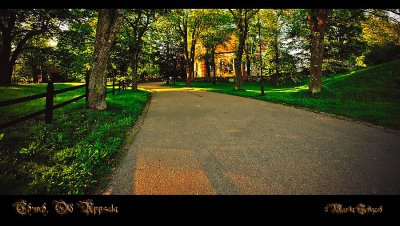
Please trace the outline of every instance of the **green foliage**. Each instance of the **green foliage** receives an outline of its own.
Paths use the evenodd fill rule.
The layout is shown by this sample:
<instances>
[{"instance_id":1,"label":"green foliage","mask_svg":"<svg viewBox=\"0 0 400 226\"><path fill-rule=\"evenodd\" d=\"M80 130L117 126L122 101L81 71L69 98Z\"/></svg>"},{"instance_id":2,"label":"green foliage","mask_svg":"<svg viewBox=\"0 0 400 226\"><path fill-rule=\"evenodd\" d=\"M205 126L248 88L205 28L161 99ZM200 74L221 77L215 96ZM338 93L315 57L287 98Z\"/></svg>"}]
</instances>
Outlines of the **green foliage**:
<instances>
[{"instance_id":1,"label":"green foliage","mask_svg":"<svg viewBox=\"0 0 400 226\"><path fill-rule=\"evenodd\" d=\"M365 47L362 37L362 28L361 23L365 18L362 10L358 9L334 9L330 15L326 32L325 47L323 70L326 74L334 73L338 73L354 69L356 66L356 58L362 55Z\"/></svg>"},{"instance_id":2,"label":"green foliage","mask_svg":"<svg viewBox=\"0 0 400 226\"><path fill-rule=\"evenodd\" d=\"M91 10L76 10L78 9L72 11L76 16L76 20L71 21L65 29L58 36L58 43L56 49L56 56L59 61L57 66L61 69L61 74L70 81L82 81L87 70L89 70L92 59L95 34L95 25L97 22L97 16L95 12Z\"/></svg>"},{"instance_id":3,"label":"green foliage","mask_svg":"<svg viewBox=\"0 0 400 226\"><path fill-rule=\"evenodd\" d=\"M131 90L107 96L108 107L107 111L94 111L84 108L83 101L74 106L66 107L56 111L54 123L50 125L40 125L31 133L23 133L21 129L28 125L23 125L17 130L11 129L5 132L4 143L0 144L4 155L1 159L15 159L15 161L0 161L0 169L4 170L0 176L2 180L0 185L2 193L53 194L79 194L90 193L109 172L113 164L113 159L122 153L120 149L125 134L130 126L132 126L140 114L149 97L149 93L144 91L131 92ZM20 139L16 140L12 137L24 137L25 142ZM19 179L15 180L12 174L16 174ZM12 190L3 190L7 187L12 187ZM14 143L11 147L8 143Z\"/></svg>"},{"instance_id":4,"label":"green foliage","mask_svg":"<svg viewBox=\"0 0 400 226\"><path fill-rule=\"evenodd\" d=\"M149 71L155 68L151 65L152 63L149 56L153 51L150 45L146 45L146 34L151 27L151 26L163 12L163 10L149 9L126 9L124 15L124 19L115 44L111 52L110 63L110 68L113 68L116 73L121 76L127 76L128 70L129 69L131 73L131 78L143 72L144 68L148 66Z\"/></svg>"},{"instance_id":5,"label":"green foliage","mask_svg":"<svg viewBox=\"0 0 400 226\"><path fill-rule=\"evenodd\" d=\"M367 46L364 55L365 60L364 62L368 65L374 65L390 61L395 59L400 56L400 33L399 24L392 22L387 18L377 18L373 16L369 16L366 21L363 22L363 39Z\"/></svg>"},{"instance_id":6,"label":"green foliage","mask_svg":"<svg viewBox=\"0 0 400 226\"><path fill-rule=\"evenodd\" d=\"M375 65L390 61L400 57L400 45L397 45L393 43L388 43L387 45L381 46L376 45L370 46L368 51L365 55L365 59L364 62L368 65Z\"/></svg>"},{"instance_id":7,"label":"green foliage","mask_svg":"<svg viewBox=\"0 0 400 226\"><path fill-rule=\"evenodd\" d=\"M185 60L183 55L184 47L182 44L181 36L175 29L171 29L171 27L175 27L177 22L177 14L176 10L171 10L156 20L156 22L152 24L151 28L148 33L148 46L150 46L153 52L150 54L152 61L156 64L159 69L159 76L166 78L172 77L179 78L184 78L185 76L184 62ZM154 37L158 37L155 41Z\"/></svg>"},{"instance_id":8,"label":"green foliage","mask_svg":"<svg viewBox=\"0 0 400 226\"><path fill-rule=\"evenodd\" d=\"M299 82L301 75L301 71L308 67L309 49L308 42L308 28L305 19L304 12L300 10L283 10L261 9L258 15L261 25L260 32L256 29L259 24L252 24L254 30L250 29L250 39L252 36L256 37L257 46L260 42L263 44L262 51L262 60L263 76L269 76L273 80L275 85L281 85L288 82ZM259 59L255 62L257 69L257 74L259 74L260 66ZM259 46L255 53L259 55ZM262 36L258 38L259 34Z\"/></svg>"}]
</instances>

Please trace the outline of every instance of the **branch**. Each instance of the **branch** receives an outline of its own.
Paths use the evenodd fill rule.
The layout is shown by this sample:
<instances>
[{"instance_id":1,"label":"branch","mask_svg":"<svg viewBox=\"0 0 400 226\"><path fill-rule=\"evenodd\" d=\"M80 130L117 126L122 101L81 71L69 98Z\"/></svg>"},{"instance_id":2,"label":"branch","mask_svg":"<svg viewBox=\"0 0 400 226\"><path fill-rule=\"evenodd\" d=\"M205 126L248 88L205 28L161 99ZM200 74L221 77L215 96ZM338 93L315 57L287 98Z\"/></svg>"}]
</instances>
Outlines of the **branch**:
<instances>
[{"instance_id":1,"label":"branch","mask_svg":"<svg viewBox=\"0 0 400 226\"><path fill-rule=\"evenodd\" d=\"M134 31L137 29L138 23L141 16L141 10L139 10L139 12L137 16L134 21L133 23L130 19L131 18L129 18L126 16L124 16L124 19L128 22L132 29L134 29Z\"/></svg>"},{"instance_id":2,"label":"branch","mask_svg":"<svg viewBox=\"0 0 400 226\"><path fill-rule=\"evenodd\" d=\"M248 10L250 11L247 17L249 21L255 14L257 14L259 11L259 9L255 9L257 10Z\"/></svg>"},{"instance_id":3,"label":"branch","mask_svg":"<svg viewBox=\"0 0 400 226\"><path fill-rule=\"evenodd\" d=\"M50 18L47 18L47 20L43 22L40 30L33 30L29 32L18 42L17 46L14 51L11 57L10 62L15 62L27 41L33 37L37 35L39 35L44 33L49 30L48 29Z\"/></svg>"},{"instance_id":4,"label":"branch","mask_svg":"<svg viewBox=\"0 0 400 226\"><path fill-rule=\"evenodd\" d=\"M235 15L235 13L232 9L228 9L232 15L237 25L238 24L240 23L239 18L239 16L237 15Z\"/></svg>"},{"instance_id":5,"label":"branch","mask_svg":"<svg viewBox=\"0 0 400 226\"><path fill-rule=\"evenodd\" d=\"M13 53L11 57L10 62L15 62L23 48L23 47L29 39L36 35L38 35L44 33L44 31L40 30L34 30L36 31L32 31L26 34L26 36L19 41L16 48Z\"/></svg>"}]
</instances>

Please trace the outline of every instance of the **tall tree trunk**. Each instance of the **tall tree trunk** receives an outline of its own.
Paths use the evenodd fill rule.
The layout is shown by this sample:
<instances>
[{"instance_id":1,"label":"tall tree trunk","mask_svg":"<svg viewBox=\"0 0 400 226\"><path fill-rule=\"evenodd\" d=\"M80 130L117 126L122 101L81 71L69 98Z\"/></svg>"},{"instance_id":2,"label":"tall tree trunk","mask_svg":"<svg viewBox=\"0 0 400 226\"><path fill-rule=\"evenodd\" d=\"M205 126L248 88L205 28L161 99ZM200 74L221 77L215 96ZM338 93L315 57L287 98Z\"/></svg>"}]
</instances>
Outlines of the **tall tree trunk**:
<instances>
[{"instance_id":1,"label":"tall tree trunk","mask_svg":"<svg viewBox=\"0 0 400 226\"><path fill-rule=\"evenodd\" d=\"M243 34L240 34L239 40L239 44L234 61L235 75L235 90L240 90L242 87L242 70L241 70L243 50L244 48L245 38Z\"/></svg>"},{"instance_id":2,"label":"tall tree trunk","mask_svg":"<svg viewBox=\"0 0 400 226\"><path fill-rule=\"evenodd\" d=\"M311 32L311 47L310 74L309 91L313 94L321 92L322 88L322 67L324 48L324 37L327 21L330 11L329 9L310 9L308 12L308 21L310 26Z\"/></svg>"},{"instance_id":3,"label":"tall tree trunk","mask_svg":"<svg viewBox=\"0 0 400 226\"><path fill-rule=\"evenodd\" d=\"M194 71L195 73L194 68L194 62L192 61L190 61L189 71L190 75L190 80L192 81L195 76L194 75Z\"/></svg>"},{"instance_id":4,"label":"tall tree trunk","mask_svg":"<svg viewBox=\"0 0 400 226\"><path fill-rule=\"evenodd\" d=\"M216 85L216 71L215 56L215 48L213 48L211 52L211 58L212 62L211 60L213 71L213 84Z\"/></svg>"},{"instance_id":5,"label":"tall tree trunk","mask_svg":"<svg viewBox=\"0 0 400 226\"><path fill-rule=\"evenodd\" d=\"M107 108L105 95L106 93L106 73L110 50L118 32L120 25L122 20L123 10L119 9L101 9L99 12L98 21L96 31L96 36L92 63L91 72L89 80L89 90L88 105L91 109L102 110Z\"/></svg>"},{"instance_id":6,"label":"tall tree trunk","mask_svg":"<svg viewBox=\"0 0 400 226\"><path fill-rule=\"evenodd\" d=\"M138 66L137 62L132 62L132 67L131 65L132 69L132 91L137 91L138 89L138 79L137 70ZM135 59L134 61L136 61Z\"/></svg>"},{"instance_id":7,"label":"tall tree trunk","mask_svg":"<svg viewBox=\"0 0 400 226\"><path fill-rule=\"evenodd\" d=\"M206 76L208 79L211 78L211 64L212 66L211 59L211 54L209 49L207 49L206 52L204 60L205 62L206 72Z\"/></svg>"},{"instance_id":8,"label":"tall tree trunk","mask_svg":"<svg viewBox=\"0 0 400 226\"><path fill-rule=\"evenodd\" d=\"M9 85L11 84L12 74L12 67L13 63L11 63L8 61L6 61L0 60L0 85Z\"/></svg>"},{"instance_id":9,"label":"tall tree trunk","mask_svg":"<svg viewBox=\"0 0 400 226\"><path fill-rule=\"evenodd\" d=\"M245 51L246 55L246 65L247 79L249 79L251 75L251 64L250 60L249 49L248 42L246 42L246 53Z\"/></svg>"},{"instance_id":10,"label":"tall tree trunk","mask_svg":"<svg viewBox=\"0 0 400 226\"><path fill-rule=\"evenodd\" d=\"M209 67L211 67L210 63L210 59L208 59L205 61L206 73L206 77L209 79L211 76L211 68Z\"/></svg>"},{"instance_id":11,"label":"tall tree trunk","mask_svg":"<svg viewBox=\"0 0 400 226\"><path fill-rule=\"evenodd\" d=\"M39 71L36 66L34 66L33 73L33 83L38 83L38 79Z\"/></svg>"},{"instance_id":12,"label":"tall tree trunk","mask_svg":"<svg viewBox=\"0 0 400 226\"><path fill-rule=\"evenodd\" d=\"M195 40L192 33L192 39L190 48L189 63L189 81L190 85L188 86L191 86L191 82L194 77L194 66L195 50L196 38ZM194 30L193 32L195 32Z\"/></svg>"},{"instance_id":13,"label":"tall tree trunk","mask_svg":"<svg viewBox=\"0 0 400 226\"><path fill-rule=\"evenodd\" d=\"M189 62L185 61L185 65L186 81L186 86L191 87L191 73L190 66Z\"/></svg>"},{"instance_id":14,"label":"tall tree trunk","mask_svg":"<svg viewBox=\"0 0 400 226\"><path fill-rule=\"evenodd\" d=\"M187 30L188 32L187 25L187 21L185 21L183 32L184 33L183 37L184 55L185 66L186 82L186 86L191 87L191 78L190 61L190 57L188 47L188 35Z\"/></svg>"},{"instance_id":15,"label":"tall tree trunk","mask_svg":"<svg viewBox=\"0 0 400 226\"><path fill-rule=\"evenodd\" d=\"M10 62L11 54L11 41L10 32L6 31L2 33L2 43L0 51L0 84L3 85L9 85L11 84L12 74L12 70L13 64L16 62Z\"/></svg>"},{"instance_id":16,"label":"tall tree trunk","mask_svg":"<svg viewBox=\"0 0 400 226\"><path fill-rule=\"evenodd\" d=\"M277 32L274 37L274 42L273 46L274 50L274 55L275 73L275 83L278 87L279 84L280 72L280 63L279 59L280 57L279 52L279 48L278 37L279 33Z\"/></svg>"},{"instance_id":17,"label":"tall tree trunk","mask_svg":"<svg viewBox=\"0 0 400 226\"><path fill-rule=\"evenodd\" d=\"M137 49L135 49L133 54L133 58L131 66L132 72L132 89L133 91L137 91L138 89L138 77L137 73L138 67L138 60L139 50Z\"/></svg>"}]
</instances>

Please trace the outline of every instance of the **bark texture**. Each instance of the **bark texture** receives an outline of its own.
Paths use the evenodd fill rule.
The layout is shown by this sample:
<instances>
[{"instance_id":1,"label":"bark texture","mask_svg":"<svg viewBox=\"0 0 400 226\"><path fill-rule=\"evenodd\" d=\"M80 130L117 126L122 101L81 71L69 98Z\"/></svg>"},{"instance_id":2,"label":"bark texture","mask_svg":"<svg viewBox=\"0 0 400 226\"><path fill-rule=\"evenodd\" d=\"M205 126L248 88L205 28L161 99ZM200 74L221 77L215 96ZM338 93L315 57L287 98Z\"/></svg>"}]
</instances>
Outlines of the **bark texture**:
<instances>
[{"instance_id":1,"label":"bark texture","mask_svg":"<svg viewBox=\"0 0 400 226\"><path fill-rule=\"evenodd\" d=\"M123 10L119 9L101 9L99 12L95 43L91 71L89 81L89 91L88 104L89 108L99 110L103 110L107 108L106 101L106 73L110 50L118 32L120 25L122 20Z\"/></svg>"},{"instance_id":2,"label":"bark texture","mask_svg":"<svg viewBox=\"0 0 400 226\"><path fill-rule=\"evenodd\" d=\"M313 94L321 92L322 88L322 68L324 48L324 37L328 18L330 11L329 9L310 9L308 12L308 21L310 26L311 32L311 46L310 73L309 92Z\"/></svg>"}]
</instances>

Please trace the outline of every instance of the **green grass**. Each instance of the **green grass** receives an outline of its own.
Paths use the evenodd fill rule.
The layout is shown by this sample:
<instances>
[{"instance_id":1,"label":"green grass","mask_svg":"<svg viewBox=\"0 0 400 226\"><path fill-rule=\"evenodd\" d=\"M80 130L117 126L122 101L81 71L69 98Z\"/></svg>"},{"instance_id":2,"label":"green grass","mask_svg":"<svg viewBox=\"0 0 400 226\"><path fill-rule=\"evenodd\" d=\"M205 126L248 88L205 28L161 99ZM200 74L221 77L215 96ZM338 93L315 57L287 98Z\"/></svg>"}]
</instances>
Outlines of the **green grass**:
<instances>
[{"instance_id":1,"label":"green grass","mask_svg":"<svg viewBox=\"0 0 400 226\"><path fill-rule=\"evenodd\" d=\"M47 84L21 84L23 85L0 86L0 101L19 98L33 95L37 94L46 93ZM4 122L29 113L36 111L43 110L45 107L45 98L38 99L13 105L9 106L4 109L0 108L0 122ZM56 95L54 100L54 104L62 103L73 98L84 94L85 88L84 87ZM58 90L74 86L82 85L84 83L54 83L54 89ZM111 90L111 87L108 87L108 90ZM41 117L44 118L44 116Z\"/></svg>"},{"instance_id":2,"label":"green grass","mask_svg":"<svg viewBox=\"0 0 400 226\"><path fill-rule=\"evenodd\" d=\"M305 108L320 112L324 112L363 121L393 129L400 129L400 60L396 60L391 62L360 70L352 71L345 73L326 76L323 77L323 91L317 95L312 95L308 93L308 79L304 79L301 83L295 84L289 84L278 87L267 84L265 86L266 96L260 96L260 83L244 83L243 90L235 91L233 83L219 83L216 85L206 82L193 82L192 86L205 90L251 98ZM184 87L184 82L178 82L175 87Z\"/></svg>"},{"instance_id":3,"label":"green grass","mask_svg":"<svg viewBox=\"0 0 400 226\"><path fill-rule=\"evenodd\" d=\"M53 124L45 125L41 117L30 120L1 131L3 137L0 143L0 193L5 194L82 194L91 193L109 173L117 158L123 153L120 148L123 143L124 137L129 128L133 125L142 111L149 98L149 93L141 90L134 92L127 90L114 95L107 94L108 109L104 111L93 111L86 108L83 99L60 109L55 110ZM44 92L46 85L18 85L20 86L1 87L0 92L4 101L6 96L15 98ZM11 108L6 107L0 108L0 112L2 116L6 114L19 115L26 111L35 108L43 109L43 101L36 104ZM83 94L84 88L70 92L64 96L58 95L59 102L65 101L79 95ZM78 84L57 84L55 89L59 89Z\"/></svg>"}]
</instances>

